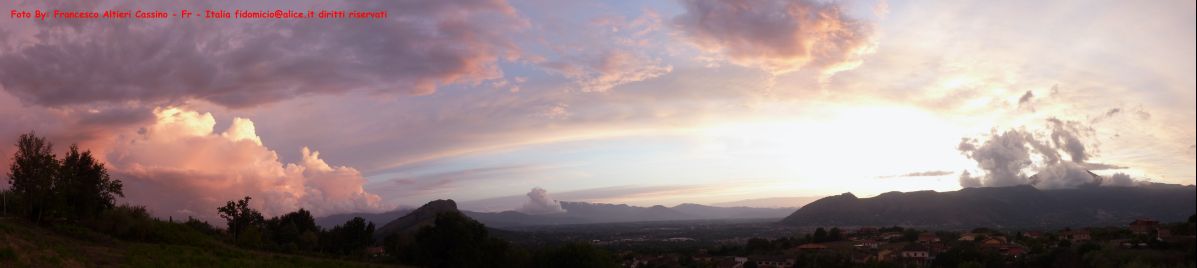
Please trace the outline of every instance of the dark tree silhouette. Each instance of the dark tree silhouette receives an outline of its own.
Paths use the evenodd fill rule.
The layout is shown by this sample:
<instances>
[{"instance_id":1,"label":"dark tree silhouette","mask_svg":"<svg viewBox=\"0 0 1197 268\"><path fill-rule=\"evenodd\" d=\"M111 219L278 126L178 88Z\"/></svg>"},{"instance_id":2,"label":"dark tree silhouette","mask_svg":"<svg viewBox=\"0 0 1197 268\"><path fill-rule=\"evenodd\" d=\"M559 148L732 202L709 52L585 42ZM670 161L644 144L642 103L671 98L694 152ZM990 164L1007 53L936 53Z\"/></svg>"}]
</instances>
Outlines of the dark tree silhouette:
<instances>
[{"instance_id":1,"label":"dark tree silhouette","mask_svg":"<svg viewBox=\"0 0 1197 268\"><path fill-rule=\"evenodd\" d=\"M15 198L24 204L23 210L26 217L35 222L43 222L45 215L51 210L54 198L53 183L59 164L52 151L52 144L31 132L20 136L17 145L18 149L15 153L8 173L11 190Z\"/></svg>"},{"instance_id":2,"label":"dark tree silhouette","mask_svg":"<svg viewBox=\"0 0 1197 268\"><path fill-rule=\"evenodd\" d=\"M52 152L52 144L31 132L20 136L8 175L13 195L23 205L25 216L35 222L42 223L50 219L60 219L74 220L95 218L102 212L113 208L116 196L123 196L123 186L121 181L110 178L104 165L94 158L90 151L81 152L76 145L72 145L63 160L57 160Z\"/></svg>"},{"instance_id":3,"label":"dark tree silhouette","mask_svg":"<svg viewBox=\"0 0 1197 268\"><path fill-rule=\"evenodd\" d=\"M831 241L838 241L843 240L843 235L841 230L837 227L832 227L834 228L831 228L828 236L828 240Z\"/></svg>"},{"instance_id":4,"label":"dark tree silhouette","mask_svg":"<svg viewBox=\"0 0 1197 268\"><path fill-rule=\"evenodd\" d=\"M228 232L233 235L234 239L238 239L242 232L252 227L256 229L261 225L264 220L263 216L257 211L249 207L250 197L246 196L241 200L235 201L228 201L226 205L218 208L218 212L219 216L227 221L228 228Z\"/></svg>"},{"instance_id":5,"label":"dark tree silhouette","mask_svg":"<svg viewBox=\"0 0 1197 268\"><path fill-rule=\"evenodd\" d=\"M824 228L820 227L818 228L817 228L813 235L813 241L817 243L827 242L829 239L827 231Z\"/></svg>"},{"instance_id":6,"label":"dark tree silhouette","mask_svg":"<svg viewBox=\"0 0 1197 268\"><path fill-rule=\"evenodd\" d=\"M89 151L79 152L77 145L72 145L63 161L54 185L58 198L64 213L70 218L93 218L101 211L113 208L116 196L123 196L123 186L122 181L110 178L104 165L96 160Z\"/></svg>"},{"instance_id":7,"label":"dark tree silhouette","mask_svg":"<svg viewBox=\"0 0 1197 268\"><path fill-rule=\"evenodd\" d=\"M266 221L266 225L272 241L282 248L288 250L292 249L311 250L316 246L317 240L317 236L320 230L314 221L314 218L309 211L302 208L297 211L285 214L279 217L274 217Z\"/></svg>"},{"instance_id":8,"label":"dark tree silhouette","mask_svg":"<svg viewBox=\"0 0 1197 268\"><path fill-rule=\"evenodd\" d=\"M360 217L355 217L342 225L335 226L323 235L319 240L325 250L329 252L341 254L349 254L360 253L367 247L373 243L373 237L375 229L375 225L371 222L369 223L364 219Z\"/></svg>"},{"instance_id":9,"label":"dark tree silhouette","mask_svg":"<svg viewBox=\"0 0 1197 268\"><path fill-rule=\"evenodd\" d=\"M433 225L421 228L416 234L414 247L408 249L414 252L409 255L415 265L430 267L504 267L514 265L507 259L508 249L506 242L488 236L488 231L484 225L457 212L445 212L437 215Z\"/></svg>"}]
</instances>

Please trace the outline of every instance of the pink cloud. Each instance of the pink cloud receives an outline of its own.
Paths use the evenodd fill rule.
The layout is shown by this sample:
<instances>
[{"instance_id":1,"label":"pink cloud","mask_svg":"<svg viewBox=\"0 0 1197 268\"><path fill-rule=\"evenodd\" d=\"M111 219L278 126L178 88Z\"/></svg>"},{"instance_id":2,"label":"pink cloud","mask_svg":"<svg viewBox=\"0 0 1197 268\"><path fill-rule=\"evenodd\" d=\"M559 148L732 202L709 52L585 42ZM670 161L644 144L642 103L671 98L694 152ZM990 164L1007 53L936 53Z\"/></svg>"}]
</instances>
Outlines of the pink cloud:
<instances>
[{"instance_id":1,"label":"pink cloud","mask_svg":"<svg viewBox=\"0 0 1197 268\"><path fill-rule=\"evenodd\" d=\"M253 204L266 215L278 215L304 207L318 215L350 211L367 211L380 210L380 197L363 190L364 179L356 169L342 166L331 166L319 157L319 153L305 147L300 150L303 159L297 163L282 163L276 152L262 145L261 140L254 132L253 122L247 119L236 118L226 132L214 133L215 121L213 115L175 108L155 109L156 122L135 133L123 133L106 156L115 177L124 180L126 187L126 200L132 204L145 205L160 216L215 218L215 209L226 201L248 196L255 198Z\"/></svg>"},{"instance_id":2,"label":"pink cloud","mask_svg":"<svg viewBox=\"0 0 1197 268\"><path fill-rule=\"evenodd\" d=\"M666 65L657 60L623 50L609 50L588 62L582 62L570 63L566 62L555 65L561 68L553 68L568 77L574 79L582 92L603 92L619 85L650 79L663 75L672 71L672 66Z\"/></svg>"},{"instance_id":3,"label":"pink cloud","mask_svg":"<svg viewBox=\"0 0 1197 268\"><path fill-rule=\"evenodd\" d=\"M647 52L655 49L653 42L662 24L659 15L652 11L646 11L641 16L630 20L620 16L603 16L592 19L585 24L575 26L586 30L580 31L571 31L570 35L580 33L577 42L568 42L548 44L557 55L551 59L539 55L530 57L531 61L551 71L573 80L578 92L603 92L625 84L652 79L672 72L674 67L662 61L657 55Z\"/></svg>"},{"instance_id":4,"label":"pink cloud","mask_svg":"<svg viewBox=\"0 0 1197 268\"><path fill-rule=\"evenodd\" d=\"M855 65L860 55L868 52L871 46L871 31L868 26L860 21L847 17L836 3L823 3L807 0L790 1L776 0L754 1L703 1L687 0L682 2L686 12L674 18L673 22L692 44L705 51L721 55L727 60L738 65L756 67L775 73L785 73L808 67L834 72Z\"/></svg>"}]
</instances>

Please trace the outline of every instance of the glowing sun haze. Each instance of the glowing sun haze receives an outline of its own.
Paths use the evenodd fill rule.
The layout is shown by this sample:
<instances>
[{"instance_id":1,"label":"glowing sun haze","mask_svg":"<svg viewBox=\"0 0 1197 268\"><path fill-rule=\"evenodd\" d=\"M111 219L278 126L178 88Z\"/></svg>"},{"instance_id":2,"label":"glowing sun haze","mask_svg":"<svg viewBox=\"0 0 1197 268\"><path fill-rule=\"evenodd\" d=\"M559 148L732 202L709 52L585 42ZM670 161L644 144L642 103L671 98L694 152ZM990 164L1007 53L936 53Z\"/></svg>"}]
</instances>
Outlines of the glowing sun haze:
<instances>
[{"instance_id":1,"label":"glowing sun haze","mask_svg":"<svg viewBox=\"0 0 1197 268\"><path fill-rule=\"evenodd\" d=\"M587 201L641 205L727 202L757 198L822 196L850 192L864 197L891 191L937 190L1033 183L1042 188L1076 187L1085 169L1110 178L1112 185L1132 185L1146 181L1192 185L1197 175L1197 81L1195 63L1197 17L1193 1L829 1L807 0L715 1L629 1L453 0L443 1L134 2L47 3L35 1L6 4L9 9L64 9L151 8L168 9L336 8L390 11L386 20L208 21L0 20L0 137L11 141L30 130L51 139L60 151L73 142L96 153L126 186L126 202L147 205L156 215L212 217L218 204L249 194L264 212L273 215L303 207L318 215L420 205L432 199L453 198L467 209L556 213L562 201ZM0 146L6 168L14 146Z\"/></svg>"}]
</instances>

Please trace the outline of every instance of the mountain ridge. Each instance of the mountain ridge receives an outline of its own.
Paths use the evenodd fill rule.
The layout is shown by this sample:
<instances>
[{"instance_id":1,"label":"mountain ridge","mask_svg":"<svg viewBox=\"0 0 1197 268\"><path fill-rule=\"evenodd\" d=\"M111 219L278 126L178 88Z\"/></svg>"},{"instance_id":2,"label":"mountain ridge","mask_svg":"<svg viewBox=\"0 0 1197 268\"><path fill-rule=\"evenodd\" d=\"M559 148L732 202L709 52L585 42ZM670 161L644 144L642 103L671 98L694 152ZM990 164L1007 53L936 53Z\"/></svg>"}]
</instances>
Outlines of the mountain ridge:
<instances>
[{"instance_id":1,"label":"mountain ridge","mask_svg":"<svg viewBox=\"0 0 1197 268\"><path fill-rule=\"evenodd\" d=\"M436 200L428 203L437 207L436 212L457 211L490 227L508 227L579 224L685 220L728 219L757 219L782 218L793 212L793 208L719 207L690 203L685 203L670 207L659 205L645 207L617 204L561 201L564 213L543 214L535 215L512 210L497 212L481 212L457 209L456 202L450 200ZM342 223L353 217L361 217L380 226L379 233L396 231L403 228L393 227L401 225L406 226L422 220L409 219L398 225L390 225L401 218L416 214L423 215L410 217L432 221L436 213L430 212L426 205L416 209L399 209L382 213L354 213L338 214L317 218L318 224L326 228Z\"/></svg>"},{"instance_id":2,"label":"mountain ridge","mask_svg":"<svg viewBox=\"0 0 1197 268\"><path fill-rule=\"evenodd\" d=\"M867 198L858 198L850 193L827 197L808 204L782 220L782 224L794 226L887 226L892 225L972 228L977 227L1018 227L1071 226L1122 224L1138 218L1150 218L1167 221L1182 221L1197 210L1197 192L1193 186L1169 185L1155 185L1128 187L1089 186L1072 189L1042 190L1025 186L969 188L945 192L926 191L904 192L889 192Z\"/></svg>"},{"instance_id":3,"label":"mountain ridge","mask_svg":"<svg viewBox=\"0 0 1197 268\"><path fill-rule=\"evenodd\" d=\"M341 225L355 217L360 217L364 219L368 222L372 222L376 225L381 225L408 214L414 210L414 208L404 207L389 211L378 213L363 212L345 213L333 214L315 218L315 223L322 228L329 229L337 225Z\"/></svg>"}]
</instances>

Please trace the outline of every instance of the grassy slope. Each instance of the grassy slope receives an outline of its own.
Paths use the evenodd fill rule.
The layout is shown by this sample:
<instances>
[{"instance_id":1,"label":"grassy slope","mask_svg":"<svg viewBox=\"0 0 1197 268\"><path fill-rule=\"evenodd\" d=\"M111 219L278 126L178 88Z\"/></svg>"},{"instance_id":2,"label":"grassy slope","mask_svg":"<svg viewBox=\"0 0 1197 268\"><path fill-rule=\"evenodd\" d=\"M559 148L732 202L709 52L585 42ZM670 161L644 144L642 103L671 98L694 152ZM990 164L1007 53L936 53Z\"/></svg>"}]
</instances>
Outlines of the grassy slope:
<instances>
[{"instance_id":1,"label":"grassy slope","mask_svg":"<svg viewBox=\"0 0 1197 268\"><path fill-rule=\"evenodd\" d=\"M105 235L78 228L67 228L52 230L33 226L21 220L12 218L0 218L0 267L272 267L362 267L379 266L379 264L352 262L303 256L252 251L232 247L210 238L186 245L131 242L117 240Z\"/></svg>"}]
</instances>

